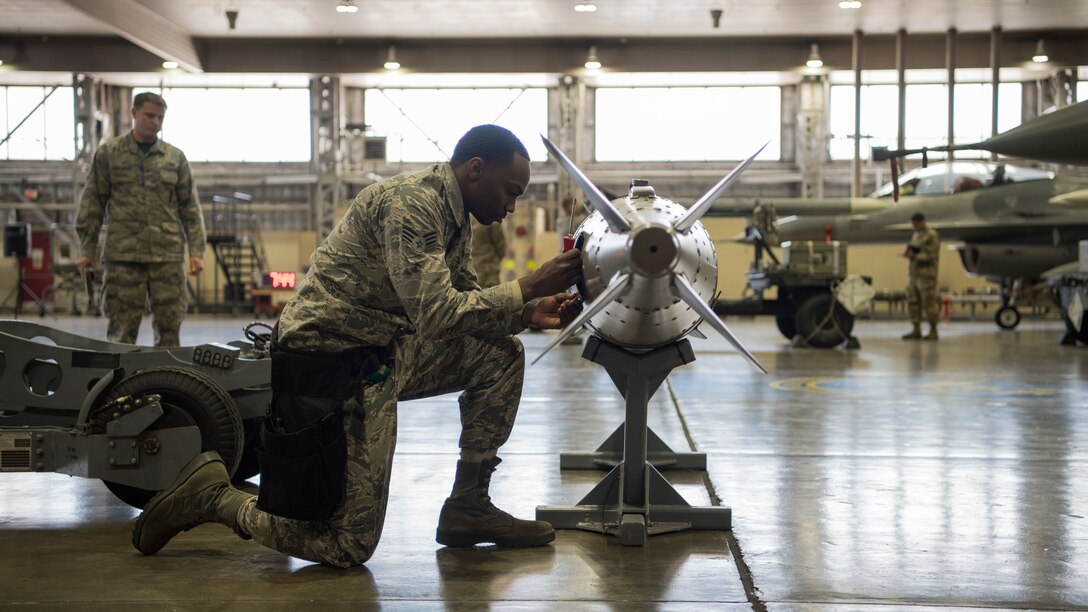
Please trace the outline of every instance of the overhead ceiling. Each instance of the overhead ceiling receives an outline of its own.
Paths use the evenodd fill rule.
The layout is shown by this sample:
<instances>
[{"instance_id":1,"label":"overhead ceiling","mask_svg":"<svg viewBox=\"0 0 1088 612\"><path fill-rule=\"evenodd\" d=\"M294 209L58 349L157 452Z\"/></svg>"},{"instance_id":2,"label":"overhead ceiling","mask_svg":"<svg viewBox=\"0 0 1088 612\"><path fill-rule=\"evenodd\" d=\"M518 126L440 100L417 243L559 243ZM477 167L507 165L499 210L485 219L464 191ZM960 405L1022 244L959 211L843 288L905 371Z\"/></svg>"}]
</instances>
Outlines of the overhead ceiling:
<instances>
[{"instance_id":1,"label":"overhead ceiling","mask_svg":"<svg viewBox=\"0 0 1088 612\"><path fill-rule=\"evenodd\" d=\"M829 70L852 66L852 33L864 32L863 67L869 71L894 67L895 31L907 31L906 68L917 69L945 67L946 31L957 29L955 65L964 69L990 66L991 29L1001 26L999 65L1022 68L1044 37L1054 67L1088 65L1088 0L864 0L860 10L841 10L838 0L596 0L597 12L575 12L575 0L356 0L357 13L337 13L338 0L0 0L0 72L154 72L169 59L189 73L370 73L381 70L391 45L409 73L571 73L580 70L592 45L609 72L773 71L792 70L803 64L815 42ZM720 28L713 27L711 10L721 11ZM227 13L237 13L234 30L229 28Z\"/></svg>"},{"instance_id":2,"label":"overhead ceiling","mask_svg":"<svg viewBox=\"0 0 1088 612\"><path fill-rule=\"evenodd\" d=\"M1088 0L865 0L861 10L840 10L837 0L597 0L598 11L591 13L574 12L574 0L355 0L360 10L350 15L335 12L339 0L95 0L88 2L57 0L0 0L0 34L100 35L117 33L116 28L75 8L82 3L125 10L135 4L159 14L191 37L259 37L298 38L377 37L385 40L418 38L613 37L681 37L843 35L859 29L869 33L890 33L902 28L912 33L943 32L953 27L963 32L985 32L996 26L1019 31L1083 28L1088 22ZM225 13L228 9L238 11L236 29L230 31ZM712 27L711 9L723 10L719 28Z\"/></svg>"}]
</instances>

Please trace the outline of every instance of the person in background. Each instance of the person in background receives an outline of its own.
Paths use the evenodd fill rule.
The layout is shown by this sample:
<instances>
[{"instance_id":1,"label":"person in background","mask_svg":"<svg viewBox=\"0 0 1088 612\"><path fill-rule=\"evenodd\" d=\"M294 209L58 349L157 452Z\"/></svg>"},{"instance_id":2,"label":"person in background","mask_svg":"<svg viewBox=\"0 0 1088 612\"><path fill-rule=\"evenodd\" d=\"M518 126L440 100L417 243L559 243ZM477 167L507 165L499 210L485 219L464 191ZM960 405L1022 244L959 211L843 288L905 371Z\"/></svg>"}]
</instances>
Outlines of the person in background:
<instances>
[{"instance_id":1,"label":"person in background","mask_svg":"<svg viewBox=\"0 0 1088 612\"><path fill-rule=\"evenodd\" d=\"M472 217L471 221L472 233L472 263L477 275L479 285L484 288L500 285L500 278L501 264L506 252L506 242L502 224L497 222L487 225L482 225Z\"/></svg>"},{"instance_id":2,"label":"person in background","mask_svg":"<svg viewBox=\"0 0 1088 612\"><path fill-rule=\"evenodd\" d=\"M903 254L909 259L909 277L907 289L908 306L913 326L912 330L903 336L903 339L938 340L937 323L938 319L937 284L940 240L936 230L928 227L925 216L921 212L914 214L911 219L914 232ZM921 331L922 313L924 309L929 326L929 333L923 337Z\"/></svg>"},{"instance_id":3,"label":"person in background","mask_svg":"<svg viewBox=\"0 0 1088 612\"><path fill-rule=\"evenodd\" d=\"M82 249L78 265L81 272L101 269L103 310L109 320L107 334L109 341L135 344L146 303L150 305L155 347L175 347L180 345L179 331L188 303L186 272L196 276L203 268L205 232L202 210L187 160L182 151L158 138L167 108L165 100L155 93L144 92L135 96L131 112L134 126L130 132L102 144L95 153L77 215L76 227ZM101 262L97 261L101 229L106 225ZM190 257L185 260L186 246Z\"/></svg>"}]
</instances>

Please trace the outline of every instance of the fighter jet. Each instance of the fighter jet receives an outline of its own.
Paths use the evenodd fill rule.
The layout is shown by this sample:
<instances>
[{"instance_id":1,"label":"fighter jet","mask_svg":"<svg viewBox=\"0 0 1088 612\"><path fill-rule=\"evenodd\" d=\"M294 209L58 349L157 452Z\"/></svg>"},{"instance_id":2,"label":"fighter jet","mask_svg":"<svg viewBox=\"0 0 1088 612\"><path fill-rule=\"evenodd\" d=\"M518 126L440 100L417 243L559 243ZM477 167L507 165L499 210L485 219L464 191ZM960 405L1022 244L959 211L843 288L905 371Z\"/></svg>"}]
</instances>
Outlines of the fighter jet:
<instances>
[{"instance_id":1,"label":"fighter jet","mask_svg":"<svg viewBox=\"0 0 1088 612\"><path fill-rule=\"evenodd\" d=\"M1088 238L1088 184L1070 178L1055 178L1053 173L1009 164L962 161L927 164L929 151L981 150L1054 163L1088 165L1088 102L1077 103L1036 118L1017 127L977 143L901 151L873 150L874 161L891 160L893 180L866 198L808 200L792 199L764 200L782 214L792 213L805 216L782 218L777 224L777 236L780 241L836 239L854 243L905 243L911 235L910 215L921 211L945 241L962 241L957 249L966 272L1001 284L1002 306L994 315L998 326L1012 330L1021 320L1015 304L1018 289L1040 279L1045 272L1077 260L1077 242ZM922 154L924 167L897 176L896 161L899 157ZM712 213L730 214L736 211L738 201L719 201Z\"/></svg>"},{"instance_id":2,"label":"fighter jet","mask_svg":"<svg viewBox=\"0 0 1088 612\"><path fill-rule=\"evenodd\" d=\"M1002 307L994 314L997 325L1011 330L1021 318L1015 304L1016 290L1020 285L1040 279L1044 272L1077 259L1077 242L1088 238L1088 186L1067 178L1057 178L1050 172L1008 164L971 161L935 163L898 176L899 201L893 201L894 184L890 182L861 202L867 212L827 216L787 217L777 222L778 237L781 241L834 239L855 243L906 243L912 234L910 215L920 211L940 233L942 240L963 242L956 247L966 272L999 283L1002 289Z\"/></svg>"}]
</instances>

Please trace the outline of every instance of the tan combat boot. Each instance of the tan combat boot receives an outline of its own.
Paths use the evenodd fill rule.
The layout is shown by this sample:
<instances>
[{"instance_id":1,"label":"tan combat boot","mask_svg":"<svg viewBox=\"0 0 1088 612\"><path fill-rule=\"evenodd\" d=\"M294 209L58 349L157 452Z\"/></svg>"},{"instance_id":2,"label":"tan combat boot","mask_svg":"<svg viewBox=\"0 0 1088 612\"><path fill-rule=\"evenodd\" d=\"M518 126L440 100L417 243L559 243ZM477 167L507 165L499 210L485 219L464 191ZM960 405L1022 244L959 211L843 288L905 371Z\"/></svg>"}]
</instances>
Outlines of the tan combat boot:
<instances>
[{"instance_id":1,"label":"tan combat boot","mask_svg":"<svg viewBox=\"0 0 1088 612\"><path fill-rule=\"evenodd\" d=\"M542 546L555 539L553 527L548 522L518 519L492 505L488 490L492 473L501 460L497 457L482 463L458 461L455 482L450 496L445 502L440 514L436 537L437 543L452 547L465 547L487 542L506 547L525 547Z\"/></svg>"},{"instance_id":2,"label":"tan combat boot","mask_svg":"<svg viewBox=\"0 0 1088 612\"><path fill-rule=\"evenodd\" d=\"M240 527L237 517L242 505L255 496L232 489L226 467L217 452L204 452L190 461L171 485L152 498L136 521L132 537L135 548L144 554L150 555L159 551L175 536L203 523L218 522L232 528L242 539L251 539Z\"/></svg>"},{"instance_id":3,"label":"tan combat boot","mask_svg":"<svg viewBox=\"0 0 1088 612\"><path fill-rule=\"evenodd\" d=\"M935 324L931 324L929 333L924 337L924 340L931 340L935 341L939 338L937 330L937 326Z\"/></svg>"},{"instance_id":4,"label":"tan combat boot","mask_svg":"<svg viewBox=\"0 0 1088 612\"><path fill-rule=\"evenodd\" d=\"M920 326L920 324L914 324L912 331L902 336L902 339L907 340L921 339L922 337Z\"/></svg>"}]
</instances>

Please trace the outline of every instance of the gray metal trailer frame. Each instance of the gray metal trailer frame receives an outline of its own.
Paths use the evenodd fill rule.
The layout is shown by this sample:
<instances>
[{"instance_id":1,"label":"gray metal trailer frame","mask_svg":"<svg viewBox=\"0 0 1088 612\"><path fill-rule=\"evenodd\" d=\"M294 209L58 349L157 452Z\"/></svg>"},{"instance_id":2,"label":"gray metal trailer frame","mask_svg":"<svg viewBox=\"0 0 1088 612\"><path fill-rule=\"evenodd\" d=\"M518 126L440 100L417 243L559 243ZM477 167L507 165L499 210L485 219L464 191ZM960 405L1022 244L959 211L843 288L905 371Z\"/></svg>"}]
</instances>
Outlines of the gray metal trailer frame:
<instances>
[{"instance_id":1,"label":"gray metal trailer frame","mask_svg":"<svg viewBox=\"0 0 1088 612\"><path fill-rule=\"evenodd\" d=\"M260 337L188 347L158 349L95 340L27 321L0 320L0 472L53 472L100 479L124 501L140 507L156 491L166 487L190 458L205 450L221 451L235 479L257 474L255 448L259 420L265 415L271 396L271 366L266 343Z\"/></svg>"}]
</instances>

